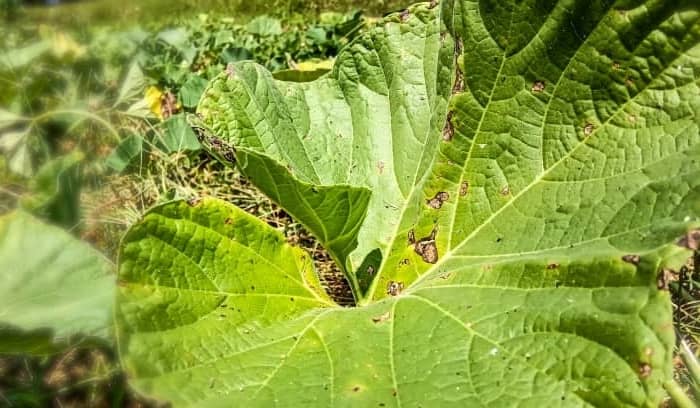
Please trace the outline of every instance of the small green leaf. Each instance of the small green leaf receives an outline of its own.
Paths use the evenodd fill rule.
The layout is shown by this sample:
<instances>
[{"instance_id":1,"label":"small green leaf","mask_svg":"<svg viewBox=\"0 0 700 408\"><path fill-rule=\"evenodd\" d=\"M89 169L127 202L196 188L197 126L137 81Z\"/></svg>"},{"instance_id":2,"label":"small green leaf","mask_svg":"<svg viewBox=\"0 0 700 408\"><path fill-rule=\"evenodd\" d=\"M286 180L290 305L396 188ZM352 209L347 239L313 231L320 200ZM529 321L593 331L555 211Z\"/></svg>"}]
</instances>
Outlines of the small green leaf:
<instances>
[{"instance_id":1,"label":"small green leaf","mask_svg":"<svg viewBox=\"0 0 700 408\"><path fill-rule=\"evenodd\" d=\"M194 151L198 150L202 147L192 129L187 122L184 114L178 114L168 119L165 123L165 131L162 139L162 143L159 146L164 152L169 153L183 151Z\"/></svg>"},{"instance_id":2,"label":"small green leaf","mask_svg":"<svg viewBox=\"0 0 700 408\"><path fill-rule=\"evenodd\" d=\"M121 172L127 168L132 161L143 153L143 144L144 140L140 135L133 134L121 140L123 141L116 147L114 149L107 158L106 161L107 166L118 172Z\"/></svg>"},{"instance_id":3,"label":"small green leaf","mask_svg":"<svg viewBox=\"0 0 700 408\"><path fill-rule=\"evenodd\" d=\"M41 40L24 47L5 51L0 50L0 72L18 70L33 62L52 49L50 41L45 40Z\"/></svg>"},{"instance_id":4,"label":"small green leaf","mask_svg":"<svg viewBox=\"0 0 700 408\"><path fill-rule=\"evenodd\" d=\"M313 42L318 44L322 44L328 41L328 32L324 29L320 27L313 27L308 29L306 33L307 38Z\"/></svg>"},{"instance_id":5,"label":"small green leaf","mask_svg":"<svg viewBox=\"0 0 700 408\"><path fill-rule=\"evenodd\" d=\"M180 89L180 99L185 107L190 108L196 107L202 94L207 86L208 82L207 80L197 75L189 75L187 80Z\"/></svg>"},{"instance_id":6,"label":"small green leaf","mask_svg":"<svg viewBox=\"0 0 700 408\"><path fill-rule=\"evenodd\" d=\"M46 351L64 344L77 335L95 337L105 340L111 339L111 313L115 287L115 281L109 262L89 246L62 230L42 223L25 213L18 212L0 217L0 353L13 352L33 352ZM17 343L19 333L25 334L24 343Z\"/></svg>"},{"instance_id":7,"label":"small green leaf","mask_svg":"<svg viewBox=\"0 0 700 408\"><path fill-rule=\"evenodd\" d=\"M0 131L7 128L14 126L14 125L27 119L21 116L7 110L0 109Z\"/></svg>"},{"instance_id":8,"label":"small green leaf","mask_svg":"<svg viewBox=\"0 0 700 408\"><path fill-rule=\"evenodd\" d=\"M248 49L241 47L228 47L222 52L221 57L223 63L228 64L228 63L241 61L253 59L253 55Z\"/></svg>"},{"instance_id":9,"label":"small green leaf","mask_svg":"<svg viewBox=\"0 0 700 408\"><path fill-rule=\"evenodd\" d=\"M249 33L262 36L273 36L282 34L282 29L280 20L278 19L263 15L255 18L249 22L246 28Z\"/></svg>"},{"instance_id":10,"label":"small green leaf","mask_svg":"<svg viewBox=\"0 0 700 408\"><path fill-rule=\"evenodd\" d=\"M17 131L6 131L0 134L0 150L8 159L8 164L9 170L13 173L26 178L31 177L34 171L31 158L28 137L32 128L28 127Z\"/></svg>"},{"instance_id":11,"label":"small green leaf","mask_svg":"<svg viewBox=\"0 0 700 408\"><path fill-rule=\"evenodd\" d=\"M55 158L42 165L28 184L29 194L22 198L21 204L24 209L52 223L72 230L80 224L80 194L82 186L82 176L81 167L84 157L82 153L75 152L67 155Z\"/></svg>"},{"instance_id":12,"label":"small green leaf","mask_svg":"<svg viewBox=\"0 0 700 408\"><path fill-rule=\"evenodd\" d=\"M131 102L132 103L143 98L143 95L146 88L146 82L145 77L138 62L134 61L130 67L123 81L116 101L114 105L118 106L122 104Z\"/></svg>"}]
</instances>

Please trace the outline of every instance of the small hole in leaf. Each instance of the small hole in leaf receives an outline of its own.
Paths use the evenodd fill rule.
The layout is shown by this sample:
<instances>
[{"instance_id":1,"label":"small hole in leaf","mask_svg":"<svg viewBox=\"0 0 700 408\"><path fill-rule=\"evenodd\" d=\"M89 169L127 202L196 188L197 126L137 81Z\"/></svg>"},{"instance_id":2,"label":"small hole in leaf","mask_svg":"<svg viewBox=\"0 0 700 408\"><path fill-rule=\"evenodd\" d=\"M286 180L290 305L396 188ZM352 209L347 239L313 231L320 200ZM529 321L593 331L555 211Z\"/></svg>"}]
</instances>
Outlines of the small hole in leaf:
<instances>
[{"instance_id":1,"label":"small hole in leaf","mask_svg":"<svg viewBox=\"0 0 700 408\"><path fill-rule=\"evenodd\" d=\"M641 259L639 255L636 255L630 254L628 255L624 255L622 258L623 261L631 264L635 265L635 266L639 264Z\"/></svg>"},{"instance_id":2,"label":"small hole in leaf","mask_svg":"<svg viewBox=\"0 0 700 408\"><path fill-rule=\"evenodd\" d=\"M545 87L545 81L539 80L535 80L537 81L534 81L531 87L531 92L536 93L540 93L544 91Z\"/></svg>"}]
</instances>

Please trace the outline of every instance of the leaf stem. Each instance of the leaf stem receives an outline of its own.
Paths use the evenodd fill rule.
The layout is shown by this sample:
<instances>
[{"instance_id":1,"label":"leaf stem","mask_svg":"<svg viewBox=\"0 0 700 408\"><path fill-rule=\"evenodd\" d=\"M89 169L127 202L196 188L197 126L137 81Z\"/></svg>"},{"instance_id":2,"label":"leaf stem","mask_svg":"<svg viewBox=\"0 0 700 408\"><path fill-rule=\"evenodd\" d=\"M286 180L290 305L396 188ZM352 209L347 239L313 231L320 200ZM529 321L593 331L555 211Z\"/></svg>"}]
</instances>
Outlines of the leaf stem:
<instances>
[{"instance_id":1,"label":"leaf stem","mask_svg":"<svg viewBox=\"0 0 700 408\"><path fill-rule=\"evenodd\" d=\"M121 137L116 129L113 125L103 118L97 115L87 111L81 110L55 110L43 113L33 118L32 121L33 124L38 123L43 120L52 116L63 114L71 114L81 116L92 120L98 123L111 133L114 138L115 142L121 142Z\"/></svg>"},{"instance_id":2,"label":"leaf stem","mask_svg":"<svg viewBox=\"0 0 700 408\"><path fill-rule=\"evenodd\" d=\"M694 402L689 398L681 387L676 381L671 380L664 383L664 387L673 401L677 407L682 408L695 408L696 406Z\"/></svg>"},{"instance_id":3,"label":"leaf stem","mask_svg":"<svg viewBox=\"0 0 700 408\"><path fill-rule=\"evenodd\" d=\"M700 398L700 363L699 363L696 355L682 336L678 334L679 343L678 347L680 355L687 369L692 381L691 386L693 389L696 398Z\"/></svg>"}]
</instances>

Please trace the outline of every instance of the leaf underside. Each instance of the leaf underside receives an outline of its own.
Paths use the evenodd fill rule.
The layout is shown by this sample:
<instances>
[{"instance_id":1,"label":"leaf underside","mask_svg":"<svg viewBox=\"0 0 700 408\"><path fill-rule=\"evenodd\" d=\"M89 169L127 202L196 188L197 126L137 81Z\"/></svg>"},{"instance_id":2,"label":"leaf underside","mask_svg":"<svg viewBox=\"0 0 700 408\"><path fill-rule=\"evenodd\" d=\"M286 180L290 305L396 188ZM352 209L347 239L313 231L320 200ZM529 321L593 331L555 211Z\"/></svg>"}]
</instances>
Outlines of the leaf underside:
<instances>
[{"instance_id":1,"label":"leaf underside","mask_svg":"<svg viewBox=\"0 0 700 408\"><path fill-rule=\"evenodd\" d=\"M700 175L700 80L700 10L690 1L461 1L417 5L388 17L343 50L330 74L307 84L280 82L252 62L232 65L209 85L197 110L207 131L199 134L210 151L226 163L235 161L255 184L313 232L345 270L361 308L340 309L322 292L308 255L283 243L282 235L234 207L213 199L194 203L175 202L155 209L125 237L120 262L119 328L123 359L141 391L184 405L323 406L655 406L663 396L662 384L671 378L672 324L668 294L657 289L657 274L664 265L662 248L697 222Z\"/></svg>"}]
</instances>

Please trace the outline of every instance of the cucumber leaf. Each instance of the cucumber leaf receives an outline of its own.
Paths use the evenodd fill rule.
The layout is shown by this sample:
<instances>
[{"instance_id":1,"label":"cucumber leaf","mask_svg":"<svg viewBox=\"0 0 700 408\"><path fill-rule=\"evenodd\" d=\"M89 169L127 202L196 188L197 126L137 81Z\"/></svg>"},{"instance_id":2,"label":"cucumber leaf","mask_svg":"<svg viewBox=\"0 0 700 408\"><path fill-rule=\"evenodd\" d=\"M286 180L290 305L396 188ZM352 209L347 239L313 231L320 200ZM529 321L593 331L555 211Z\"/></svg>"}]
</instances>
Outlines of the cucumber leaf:
<instances>
[{"instance_id":1,"label":"cucumber leaf","mask_svg":"<svg viewBox=\"0 0 700 408\"><path fill-rule=\"evenodd\" d=\"M678 257L668 245L699 222L700 185L700 13L693 1L636 1L632 2L448 0L421 4L388 16L342 51L331 73L311 83L276 82L269 72L251 63L233 64L209 85L198 108L202 144L221 161L237 165L261 189L314 233L346 272L360 307L348 310L309 298L300 306L295 297L306 292L320 296L317 284L277 233L263 223L227 229L243 217L240 210L209 200L191 208L180 202L158 209L132 230L124 244L119 276L127 282L119 297L120 337L124 360L140 391L184 405L310 406L657 406L664 394L661 384L672 379L673 330L669 296L657 287L659 272ZM276 266L245 262L253 251ZM252 288L264 288L262 305L255 303Z\"/></svg>"}]
</instances>

